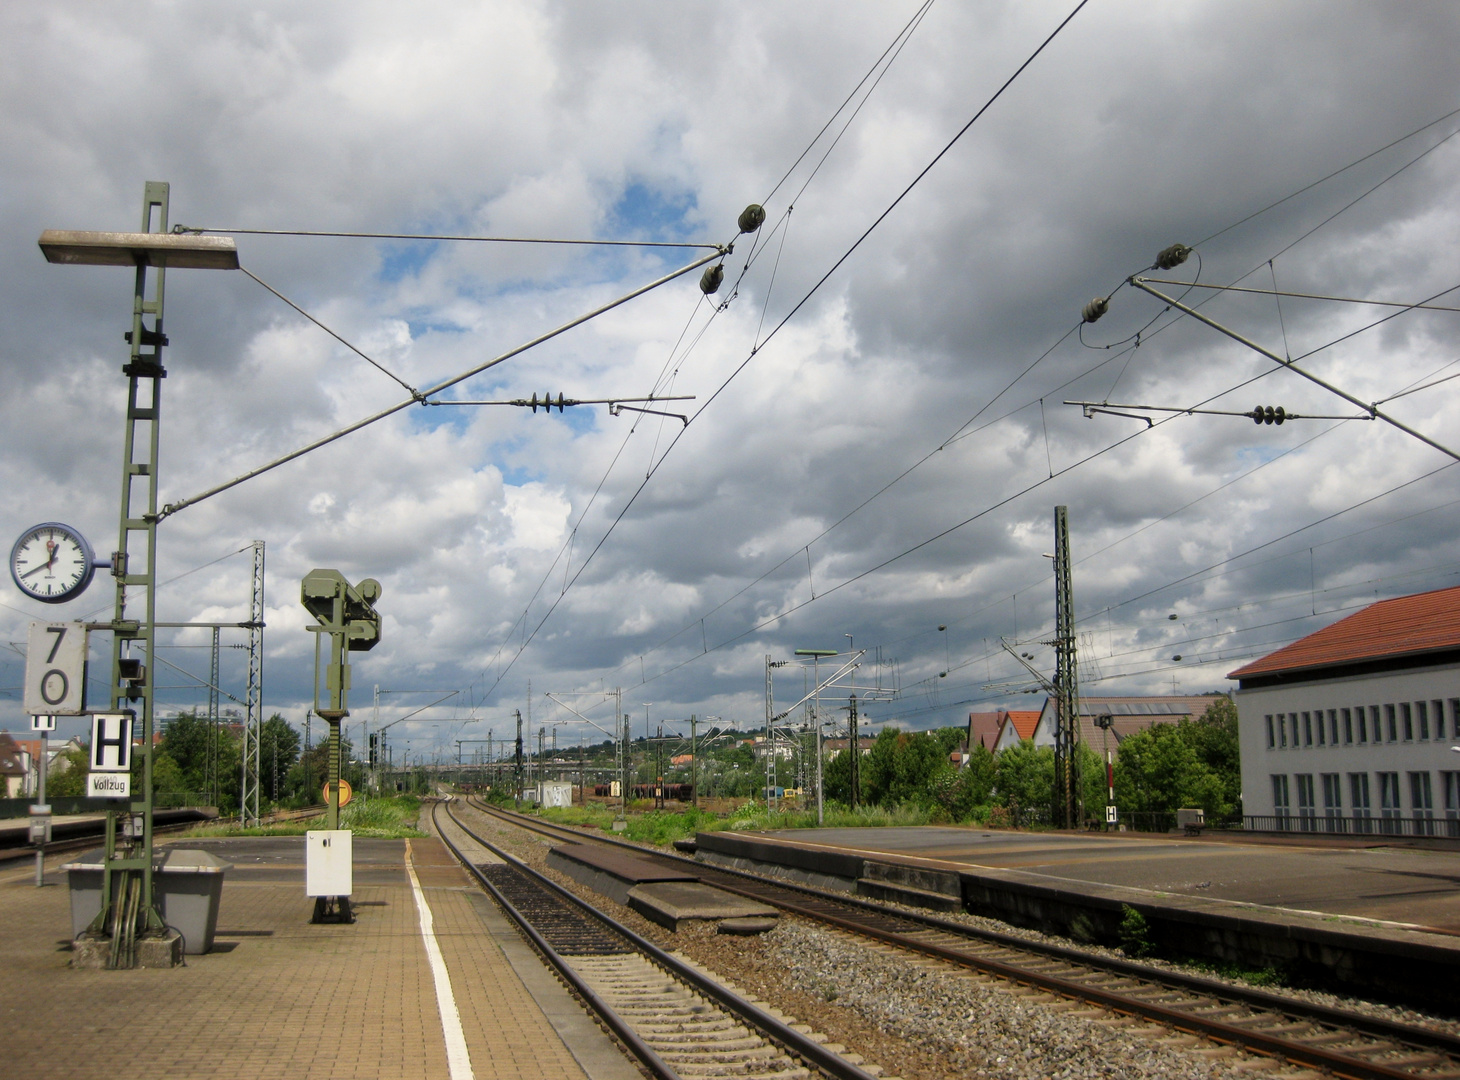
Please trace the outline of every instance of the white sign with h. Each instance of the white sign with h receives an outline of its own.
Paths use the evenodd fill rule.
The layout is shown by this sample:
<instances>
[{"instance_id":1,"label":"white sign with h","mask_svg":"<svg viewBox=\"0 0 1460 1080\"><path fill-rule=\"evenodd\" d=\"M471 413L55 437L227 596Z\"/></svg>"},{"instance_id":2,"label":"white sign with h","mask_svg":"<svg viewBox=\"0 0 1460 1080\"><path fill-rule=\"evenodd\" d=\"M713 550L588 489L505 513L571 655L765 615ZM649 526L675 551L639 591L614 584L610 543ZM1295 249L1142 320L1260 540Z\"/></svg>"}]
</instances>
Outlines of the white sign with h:
<instances>
[{"instance_id":1,"label":"white sign with h","mask_svg":"<svg viewBox=\"0 0 1460 1080\"><path fill-rule=\"evenodd\" d=\"M93 713L90 768L92 772L129 772L131 765L132 731L135 714L131 711L112 713Z\"/></svg>"}]
</instances>

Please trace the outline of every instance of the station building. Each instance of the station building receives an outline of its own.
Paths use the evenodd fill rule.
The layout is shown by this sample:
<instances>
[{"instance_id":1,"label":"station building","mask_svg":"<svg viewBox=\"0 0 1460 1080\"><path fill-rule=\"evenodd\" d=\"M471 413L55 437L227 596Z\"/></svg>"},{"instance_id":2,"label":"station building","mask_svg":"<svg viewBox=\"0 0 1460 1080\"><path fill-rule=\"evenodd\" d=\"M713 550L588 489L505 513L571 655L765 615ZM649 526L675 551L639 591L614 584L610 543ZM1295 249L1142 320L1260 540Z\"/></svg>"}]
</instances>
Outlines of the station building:
<instances>
[{"instance_id":1,"label":"station building","mask_svg":"<svg viewBox=\"0 0 1460 1080\"><path fill-rule=\"evenodd\" d=\"M1460 755L1450 748L1460 740L1460 587L1380 601L1230 673L1240 684L1234 696L1238 708L1244 812L1248 829L1460 835Z\"/></svg>"}]
</instances>

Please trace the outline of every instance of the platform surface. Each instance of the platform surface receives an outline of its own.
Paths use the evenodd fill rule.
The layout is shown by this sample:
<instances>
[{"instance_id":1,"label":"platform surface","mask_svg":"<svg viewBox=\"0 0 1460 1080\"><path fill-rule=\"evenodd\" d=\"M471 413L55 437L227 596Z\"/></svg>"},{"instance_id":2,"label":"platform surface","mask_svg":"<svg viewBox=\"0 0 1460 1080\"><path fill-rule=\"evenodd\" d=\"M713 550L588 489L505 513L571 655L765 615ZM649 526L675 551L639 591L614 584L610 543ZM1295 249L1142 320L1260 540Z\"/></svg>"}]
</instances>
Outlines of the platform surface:
<instances>
[{"instance_id":1,"label":"platform surface","mask_svg":"<svg viewBox=\"0 0 1460 1080\"><path fill-rule=\"evenodd\" d=\"M355 890L358 920L354 925L311 926L311 905L304 894L304 837L225 839L192 839L179 845L212 851L234 865L225 882L215 950L173 970L81 971L69 969L70 915L60 856L48 861L47 887L36 889L32 864L0 871L0 910L7 926L0 938L0 1004L7 1022L4 1075L17 1077L122 1080L177 1077L364 1078L450 1078L438 998L407 867L412 866L434 920L434 931L450 982L475 1078L583 1078L587 1075L533 995L554 1011L552 978L544 974L531 991L518 971L524 945L436 839L355 840Z\"/></svg>"},{"instance_id":2,"label":"platform surface","mask_svg":"<svg viewBox=\"0 0 1460 1080\"><path fill-rule=\"evenodd\" d=\"M758 835L817 846L875 854L884 853L934 860L954 868L1016 870L1048 877L1055 883L1089 882L1271 907L1352 916L1460 933L1460 851L1383 846L1372 838L1350 844L1305 843L1299 837L1276 842L1207 836L1193 839L1125 833L1051 834L929 826L897 828L841 828L775 831Z\"/></svg>"},{"instance_id":3,"label":"platform surface","mask_svg":"<svg viewBox=\"0 0 1460 1080\"><path fill-rule=\"evenodd\" d=\"M552 853L608 874L625 882L637 884L653 882L693 882L699 880L696 874L668 867L645 858L611 848L581 844L563 844L553 848Z\"/></svg>"}]
</instances>

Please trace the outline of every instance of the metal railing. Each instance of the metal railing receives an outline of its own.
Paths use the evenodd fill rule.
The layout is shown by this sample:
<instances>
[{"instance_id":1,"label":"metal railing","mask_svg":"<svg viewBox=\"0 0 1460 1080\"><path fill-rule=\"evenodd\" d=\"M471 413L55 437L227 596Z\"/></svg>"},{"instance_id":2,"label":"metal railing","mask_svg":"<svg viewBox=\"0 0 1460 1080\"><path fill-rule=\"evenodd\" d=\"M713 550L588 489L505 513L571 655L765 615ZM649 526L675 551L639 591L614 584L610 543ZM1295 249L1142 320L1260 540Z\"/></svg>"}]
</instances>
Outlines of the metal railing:
<instances>
[{"instance_id":1,"label":"metal railing","mask_svg":"<svg viewBox=\"0 0 1460 1080\"><path fill-rule=\"evenodd\" d=\"M1300 811L1283 814L1244 816L1244 829L1248 831L1342 835L1375 835L1451 837L1460 838L1460 817L1411 816L1403 817L1392 811L1380 811L1378 816L1342 816Z\"/></svg>"}]
</instances>

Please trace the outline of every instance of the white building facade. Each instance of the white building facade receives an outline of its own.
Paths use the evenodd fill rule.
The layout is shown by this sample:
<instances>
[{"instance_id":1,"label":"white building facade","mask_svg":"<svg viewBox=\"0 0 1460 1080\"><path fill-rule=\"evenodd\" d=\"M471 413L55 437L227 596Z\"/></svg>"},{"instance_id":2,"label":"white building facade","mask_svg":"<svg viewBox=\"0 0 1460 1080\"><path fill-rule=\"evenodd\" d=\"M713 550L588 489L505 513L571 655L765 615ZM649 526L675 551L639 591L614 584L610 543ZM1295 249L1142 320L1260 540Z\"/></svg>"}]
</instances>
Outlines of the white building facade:
<instances>
[{"instance_id":1,"label":"white building facade","mask_svg":"<svg viewBox=\"0 0 1460 1080\"><path fill-rule=\"evenodd\" d=\"M1238 708L1244 813L1248 827L1259 830L1460 835L1460 755L1450 748L1460 744L1460 588L1379 602L1230 674L1241 682L1234 698Z\"/></svg>"}]
</instances>

